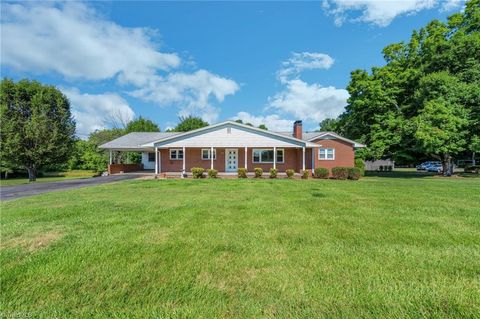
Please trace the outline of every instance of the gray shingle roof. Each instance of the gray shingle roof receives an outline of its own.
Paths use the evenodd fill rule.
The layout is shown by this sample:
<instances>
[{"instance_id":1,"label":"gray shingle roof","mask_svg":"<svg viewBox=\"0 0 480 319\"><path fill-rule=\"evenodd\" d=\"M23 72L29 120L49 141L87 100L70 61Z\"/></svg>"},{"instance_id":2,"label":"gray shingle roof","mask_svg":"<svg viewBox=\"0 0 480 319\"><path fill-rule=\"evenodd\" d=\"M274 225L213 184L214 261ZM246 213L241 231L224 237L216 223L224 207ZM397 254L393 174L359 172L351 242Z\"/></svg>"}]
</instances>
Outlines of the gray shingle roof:
<instances>
[{"instance_id":1,"label":"gray shingle roof","mask_svg":"<svg viewBox=\"0 0 480 319\"><path fill-rule=\"evenodd\" d=\"M116 139L106 143L100 146L100 148L115 149L139 149L144 144L156 140L160 140L164 138L170 137L174 135L179 134L178 132L134 132L127 134Z\"/></svg>"}]
</instances>

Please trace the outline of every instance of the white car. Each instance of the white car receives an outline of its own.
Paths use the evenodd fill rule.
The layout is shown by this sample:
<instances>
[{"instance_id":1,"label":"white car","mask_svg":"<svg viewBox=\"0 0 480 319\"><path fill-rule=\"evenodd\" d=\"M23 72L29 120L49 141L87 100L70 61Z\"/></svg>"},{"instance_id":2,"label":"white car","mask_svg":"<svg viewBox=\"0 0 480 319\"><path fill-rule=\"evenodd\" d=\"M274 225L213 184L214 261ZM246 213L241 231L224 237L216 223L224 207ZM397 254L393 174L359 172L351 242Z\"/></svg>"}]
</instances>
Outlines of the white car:
<instances>
[{"instance_id":1,"label":"white car","mask_svg":"<svg viewBox=\"0 0 480 319\"><path fill-rule=\"evenodd\" d=\"M425 169L429 172L433 172L440 173L443 171L443 167L441 163L437 163L435 164L430 165Z\"/></svg>"}]
</instances>

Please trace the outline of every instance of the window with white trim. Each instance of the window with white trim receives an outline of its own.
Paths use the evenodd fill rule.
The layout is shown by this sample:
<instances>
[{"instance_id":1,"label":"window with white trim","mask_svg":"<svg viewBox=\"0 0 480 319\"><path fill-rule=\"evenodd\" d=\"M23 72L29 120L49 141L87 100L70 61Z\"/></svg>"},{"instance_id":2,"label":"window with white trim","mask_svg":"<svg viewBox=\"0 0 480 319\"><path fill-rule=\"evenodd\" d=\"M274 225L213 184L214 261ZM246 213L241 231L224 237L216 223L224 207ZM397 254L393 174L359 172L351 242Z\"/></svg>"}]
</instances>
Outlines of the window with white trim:
<instances>
[{"instance_id":1,"label":"window with white trim","mask_svg":"<svg viewBox=\"0 0 480 319\"><path fill-rule=\"evenodd\" d=\"M334 160L335 158L335 149L333 148L319 148L319 154L318 156L319 160Z\"/></svg>"},{"instance_id":2,"label":"window with white trim","mask_svg":"<svg viewBox=\"0 0 480 319\"><path fill-rule=\"evenodd\" d=\"M179 160L183 159L183 150L181 149L170 149L170 159L173 160Z\"/></svg>"},{"instance_id":3,"label":"window with white trim","mask_svg":"<svg viewBox=\"0 0 480 319\"><path fill-rule=\"evenodd\" d=\"M274 159L274 153L273 149L253 149L252 155L253 159L253 163L273 163ZM277 149L276 156L276 162L279 163L283 163L284 161L284 149Z\"/></svg>"},{"instance_id":4,"label":"window with white trim","mask_svg":"<svg viewBox=\"0 0 480 319\"><path fill-rule=\"evenodd\" d=\"M148 162L155 162L155 153L148 153Z\"/></svg>"},{"instance_id":5,"label":"window with white trim","mask_svg":"<svg viewBox=\"0 0 480 319\"><path fill-rule=\"evenodd\" d=\"M211 149L202 149L202 160L209 160L211 159L210 155L211 151ZM213 159L216 160L216 149L213 149Z\"/></svg>"}]
</instances>

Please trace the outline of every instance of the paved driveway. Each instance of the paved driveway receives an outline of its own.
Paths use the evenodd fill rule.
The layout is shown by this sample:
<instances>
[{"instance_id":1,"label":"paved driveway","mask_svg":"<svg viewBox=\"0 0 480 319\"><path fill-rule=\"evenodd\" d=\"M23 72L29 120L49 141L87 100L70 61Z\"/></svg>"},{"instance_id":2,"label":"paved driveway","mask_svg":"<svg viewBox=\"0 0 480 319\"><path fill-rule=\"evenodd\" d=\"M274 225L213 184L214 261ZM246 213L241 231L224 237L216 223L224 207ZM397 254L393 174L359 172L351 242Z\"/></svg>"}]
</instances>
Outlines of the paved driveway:
<instances>
[{"instance_id":1,"label":"paved driveway","mask_svg":"<svg viewBox=\"0 0 480 319\"><path fill-rule=\"evenodd\" d=\"M81 179L76 179L54 182L47 182L27 184L12 186L0 187L0 198L2 201L14 199L49 192L78 188L119 181L142 177L139 175L134 175L126 174L124 175L115 175L100 177Z\"/></svg>"}]
</instances>

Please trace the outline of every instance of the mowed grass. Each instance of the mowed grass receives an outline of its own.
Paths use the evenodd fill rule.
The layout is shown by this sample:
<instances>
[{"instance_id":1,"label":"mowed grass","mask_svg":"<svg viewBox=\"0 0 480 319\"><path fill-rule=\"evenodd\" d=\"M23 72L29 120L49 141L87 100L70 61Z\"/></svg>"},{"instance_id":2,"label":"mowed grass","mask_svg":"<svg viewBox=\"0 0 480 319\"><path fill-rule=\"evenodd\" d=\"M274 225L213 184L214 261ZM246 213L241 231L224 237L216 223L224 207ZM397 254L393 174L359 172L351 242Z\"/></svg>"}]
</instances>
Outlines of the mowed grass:
<instances>
[{"instance_id":1,"label":"mowed grass","mask_svg":"<svg viewBox=\"0 0 480 319\"><path fill-rule=\"evenodd\" d=\"M61 181L70 179L74 179L91 178L98 174L94 171L88 170L70 170L72 171L58 172L50 172L44 173L43 177L37 177L36 181L31 183L37 183L50 182ZM0 182L0 186L3 187L13 186L25 184L29 184L30 183L27 177L15 177L17 178L1 179Z\"/></svg>"},{"instance_id":2,"label":"mowed grass","mask_svg":"<svg viewBox=\"0 0 480 319\"><path fill-rule=\"evenodd\" d=\"M357 182L325 180L137 180L53 193L1 203L1 313L6 314L27 314L31 317L58 318L413 318L435 317L452 318L478 318L480 314L480 179L427 177L417 178L367 177Z\"/></svg>"}]
</instances>

